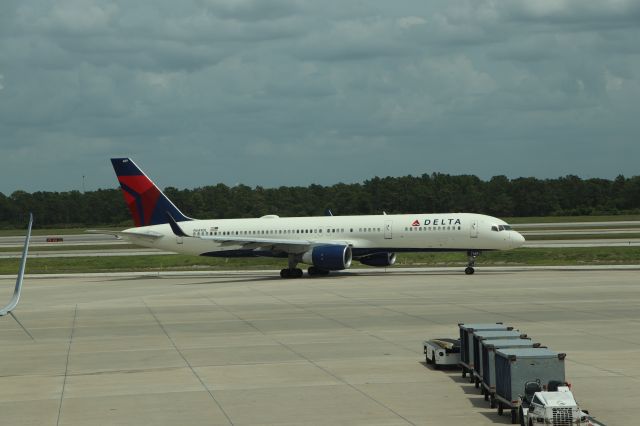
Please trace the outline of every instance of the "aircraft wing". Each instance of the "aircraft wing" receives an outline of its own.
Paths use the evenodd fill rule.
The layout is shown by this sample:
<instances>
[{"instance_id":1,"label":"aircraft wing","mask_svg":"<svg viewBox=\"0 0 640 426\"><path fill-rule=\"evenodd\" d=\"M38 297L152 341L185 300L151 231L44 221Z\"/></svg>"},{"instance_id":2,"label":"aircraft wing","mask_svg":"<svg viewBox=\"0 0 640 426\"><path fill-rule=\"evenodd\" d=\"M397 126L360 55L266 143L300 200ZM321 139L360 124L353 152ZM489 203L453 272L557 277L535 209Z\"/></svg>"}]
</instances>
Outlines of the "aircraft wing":
<instances>
[{"instance_id":1,"label":"aircraft wing","mask_svg":"<svg viewBox=\"0 0 640 426\"><path fill-rule=\"evenodd\" d=\"M30 240L33 221L33 214L30 213L30 218L24 244L22 256L13 296L9 303L0 310L0 316L4 316L10 313L18 304L21 294L24 274L28 252L29 244Z\"/></svg>"},{"instance_id":2,"label":"aircraft wing","mask_svg":"<svg viewBox=\"0 0 640 426\"><path fill-rule=\"evenodd\" d=\"M87 233L95 234L112 235L119 239L127 239L127 237L134 237L143 238L151 240L157 239L163 236L163 234L158 232L150 231L145 231L131 230L123 231L101 230L86 230Z\"/></svg>"}]
</instances>

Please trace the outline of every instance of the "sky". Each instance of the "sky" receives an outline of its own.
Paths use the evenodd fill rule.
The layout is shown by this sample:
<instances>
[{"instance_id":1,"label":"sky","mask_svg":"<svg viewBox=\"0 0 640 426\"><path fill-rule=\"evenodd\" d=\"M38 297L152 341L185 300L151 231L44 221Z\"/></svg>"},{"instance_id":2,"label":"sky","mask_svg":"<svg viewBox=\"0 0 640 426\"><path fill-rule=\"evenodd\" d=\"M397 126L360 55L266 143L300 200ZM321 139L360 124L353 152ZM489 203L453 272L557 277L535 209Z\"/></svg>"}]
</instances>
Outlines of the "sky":
<instances>
[{"instance_id":1,"label":"sky","mask_svg":"<svg viewBox=\"0 0 640 426\"><path fill-rule=\"evenodd\" d=\"M0 7L0 192L8 195L15 191L66 191L117 187L109 157L132 157L160 187L194 188L219 183L269 187L360 182L375 176L401 176L427 173L474 174L486 180L493 176L553 178L573 174L584 178L640 175L640 1L636 0L165 0L2 0Z\"/></svg>"}]
</instances>

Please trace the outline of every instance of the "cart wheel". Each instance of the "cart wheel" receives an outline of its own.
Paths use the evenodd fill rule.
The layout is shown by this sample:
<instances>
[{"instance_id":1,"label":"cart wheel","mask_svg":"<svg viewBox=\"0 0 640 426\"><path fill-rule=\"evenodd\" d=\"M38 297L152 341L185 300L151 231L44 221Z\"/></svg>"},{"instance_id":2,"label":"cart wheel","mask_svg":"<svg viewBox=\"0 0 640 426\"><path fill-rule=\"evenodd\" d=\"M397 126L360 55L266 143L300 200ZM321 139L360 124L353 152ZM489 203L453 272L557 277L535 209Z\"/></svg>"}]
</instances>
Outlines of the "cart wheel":
<instances>
[{"instance_id":1,"label":"cart wheel","mask_svg":"<svg viewBox=\"0 0 640 426\"><path fill-rule=\"evenodd\" d=\"M484 399L485 401L489 401L489 396L490 398L489 392L483 388Z\"/></svg>"},{"instance_id":2,"label":"cart wheel","mask_svg":"<svg viewBox=\"0 0 640 426\"><path fill-rule=\"evenodd\" d=\"M425 360L427 364L431 364L431 361L429 357L427 356L429 355L425 355Z\"/></svg>"},{"instance_id":3,"label":"cart wheel","mask_svg":"<svg viewBox=\"0 0 640 426\"><path fill-rule=\"evenodd\" d=\"M511 423L513 424L517 424L519 415L518 417L519 412L518 409L512 408L511 411Z\"/></svg>"},{"instance_id":4,"label":"cart wheel","mask_svg":"<svg viewBox=\"0 0 640 426\"><path fill-rule=\"evenodd\" d=\"M501 417L503 414L503 403L499 401L498 404L498 413Z\"/></svg>"},{"instance_id":5,"label":"cart wheel","mask_svg":"<svg viewBox=\"0 0 640 426\"><path fill-rule=\"evenodd\" d=\"M479 384L480 382L478 378L475 378L475 388L479 388Z\"/></svg>"},{"instance_id":6,"label":"cart wheel","mask_svg":"<svg viewBox=\"0 0 640 426\"><path fill-rule=\"evenodd\" d=\"M494 395L490 395L490 408L496 408L496 402L495 397Z\"/></svg>"},{"instance_id":7,"label":"cart wheel","mask_svg":"<svg viewBox=\"0 0 640 426\"><path fill-rule=\"evenodd\" d=\"M525 424L525 420L523 410L521 406L519 409L519 415L520 425L522 426L526 426Z\"/></svg>"},{"instance_id":8,"label":"cart wheel","mask_svg":"<svg viewBox=\"0 0 640 426\"><path fill-rule=\"evenodd\" d=\"M433 353L432 356L431 362L433 365L434 369L438 370L439 368L440 370L440 365L437 364L435 360L435 353Z\"/></svg>"},{"instance_id":9,"label":"cart wheel","mask_svg":"<svg viewBox=\"0 0 640 426\"><path fill-rule=\"evenodd\" d=\"M466 378L466 368L464 367L462 367L462 378Z\"/></svg>"}]
</instances>

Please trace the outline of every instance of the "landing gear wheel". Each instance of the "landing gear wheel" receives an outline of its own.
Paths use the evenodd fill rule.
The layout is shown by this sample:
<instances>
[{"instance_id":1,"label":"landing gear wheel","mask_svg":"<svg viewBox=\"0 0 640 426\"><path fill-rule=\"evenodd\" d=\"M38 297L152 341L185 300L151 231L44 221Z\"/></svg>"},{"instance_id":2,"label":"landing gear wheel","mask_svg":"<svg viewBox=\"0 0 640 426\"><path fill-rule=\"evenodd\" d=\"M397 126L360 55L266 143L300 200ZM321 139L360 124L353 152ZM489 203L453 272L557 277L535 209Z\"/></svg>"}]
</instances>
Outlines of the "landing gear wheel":
<instances>
[{"instance_id":1,"label":"landing gear wheel","mask_svg":"<svg viewBox=\"0 0 640 426\"><path fill-rule=\"evenodd\" d=\"M437 370L440 369L440 365L437 364L435 358L435 351L432 355L431 363L433 364L433 368Z\"/></svg>"},{"instance_id":2,"label":"landing gear wheel","mask_svg":"<svg viewBox=\"0 0 640 426\"><path fill-rule=\"evenodd\" d=\"M297 268L292 268L294 269L281 269L280 274L281 278L300 278L303 276L303 272L301 269Z\"/></svg>"},{"instance_id":3,"label":"landing gear wheel","mask_svg":"<svg viewBox=\"0 0 640 426\"><path fill-rule=\"evenodd\" d=\"M467 266L465 270L465 274L470 275L472 275L475 271L474 269L476 258L482 253L478 250L468 250L467 253L468 258L468 262Z\"/></svg>"}]
</instances>

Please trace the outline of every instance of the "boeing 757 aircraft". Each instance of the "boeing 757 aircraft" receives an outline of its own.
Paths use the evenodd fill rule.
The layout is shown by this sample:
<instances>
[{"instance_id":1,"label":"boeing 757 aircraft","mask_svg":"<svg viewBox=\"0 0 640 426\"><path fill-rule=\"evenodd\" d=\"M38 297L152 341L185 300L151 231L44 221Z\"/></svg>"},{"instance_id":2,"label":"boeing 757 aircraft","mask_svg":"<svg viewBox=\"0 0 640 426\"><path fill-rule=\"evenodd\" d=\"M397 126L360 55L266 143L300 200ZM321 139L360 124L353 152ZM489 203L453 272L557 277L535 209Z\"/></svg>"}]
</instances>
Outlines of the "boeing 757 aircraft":
<instances>
[{"instance_id":1,"label":"boeing 757 aircraft","mask_svg":"<svg viewBox=\"0 0 640 426\"><path fill-rule=\"evenodd\" d=\"M497 218L479 214L465 213L432 213L393 215L328 216L308 217L282 217L271 215L248 219L221 219L199 220L185 216L141 170L130 158L115 158L111 160L136 227L112 234L141 246L194 255L224 257L279 257L288 259L288 267L279 271L282 278L301 278L304 272L296 266L300 263L308 264L308 276L326 275L331 271L348 269L354 259L365 265L383 267L394 265L398 252L438 252L453 251L466 252L468 256L467 274L474 274L475 259L481 251L514 249L521 246L526 240L505 222Z\"/></svg>"}]
</instances>

